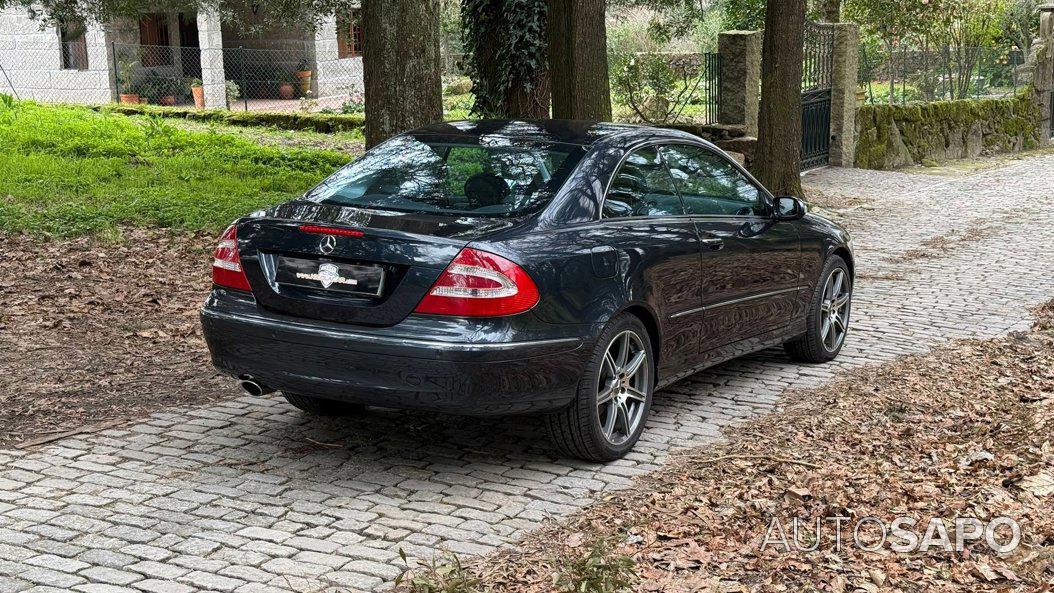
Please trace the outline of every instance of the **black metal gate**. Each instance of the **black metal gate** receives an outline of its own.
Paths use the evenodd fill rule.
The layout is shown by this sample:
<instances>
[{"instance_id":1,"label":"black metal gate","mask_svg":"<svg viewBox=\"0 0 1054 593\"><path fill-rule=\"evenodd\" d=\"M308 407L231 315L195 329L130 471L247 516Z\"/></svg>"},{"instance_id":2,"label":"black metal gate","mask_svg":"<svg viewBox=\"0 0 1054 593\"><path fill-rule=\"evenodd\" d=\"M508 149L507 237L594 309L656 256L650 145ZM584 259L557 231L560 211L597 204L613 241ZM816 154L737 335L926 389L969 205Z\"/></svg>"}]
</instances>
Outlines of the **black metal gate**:
<instances>
[{"instance_id":1,"label":"black metal gate","mask_svg":"<svg viewBox=\"0 0 1054 593\"><path fill-rule=\"evenodd\" d=\"M801 169L804 170L828 164L830 145L831 96L833 72L834 48L834 30L832 26L808 22L805 27L803 72L802 81L802 124Z\"/></svg>"}]
</instances>

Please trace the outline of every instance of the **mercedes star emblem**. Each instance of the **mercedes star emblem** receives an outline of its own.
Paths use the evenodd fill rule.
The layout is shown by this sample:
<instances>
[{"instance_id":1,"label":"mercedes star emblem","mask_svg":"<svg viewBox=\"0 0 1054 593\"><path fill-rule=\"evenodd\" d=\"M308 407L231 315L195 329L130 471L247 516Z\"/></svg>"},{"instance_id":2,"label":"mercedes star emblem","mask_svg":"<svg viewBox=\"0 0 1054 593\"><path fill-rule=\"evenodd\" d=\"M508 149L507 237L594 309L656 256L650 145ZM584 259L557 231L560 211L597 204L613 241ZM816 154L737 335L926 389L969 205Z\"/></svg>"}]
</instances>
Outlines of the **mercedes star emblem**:
<instances>
[{"instance_id":1,"label":"mercedes star emblem","mask_svg":"<svg viewBox=\"0 0 1054 593\"><path fill-rule=\"evenodd\" d=\"M320 249L323 254L329 254L333 252L337 244L336 237L332 235L327 235L322 238L320 245Z\"/></svg>"}]
</instances>

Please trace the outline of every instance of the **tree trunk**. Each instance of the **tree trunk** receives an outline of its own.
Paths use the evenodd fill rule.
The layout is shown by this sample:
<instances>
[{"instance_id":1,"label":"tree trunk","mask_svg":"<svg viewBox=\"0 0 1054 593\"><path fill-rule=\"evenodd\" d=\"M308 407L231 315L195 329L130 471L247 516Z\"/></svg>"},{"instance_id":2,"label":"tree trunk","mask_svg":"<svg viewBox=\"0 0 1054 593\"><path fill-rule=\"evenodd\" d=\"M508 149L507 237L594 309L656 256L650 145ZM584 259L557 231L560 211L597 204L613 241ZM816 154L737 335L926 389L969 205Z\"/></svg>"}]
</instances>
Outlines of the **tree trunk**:
<instances>
[{"instance_id":1,"label":"tree trunk","mask_svg":"<svg viewBox=\"0 0 1054 593\"><path fill-rule=\"evenodd\" d=\"M365 134L367 147L371 147L398 133L433 122L442 120L443 114L439 41L439 0L363 0L363 23L364 35L363 60L366 112Z\"/></svg>"},{"instance_id":2,"label":"tree trunk","mask_svg":"<svg viewBox=\"0 0 1054 593\"><path fill-rule=\"evenodd\" d=\"M610 121L612 114L609 76L608 71L605 14L605 0L549 0L549 25L550 71L552 85L553 117L564 119L580 119L600 121Z\"/></svg>"},{"instance_id":3,"label":"tree trunk","mask_svg":"<svg viewBox=\"0 0 1054 593\"><path fill-rule=\"evenodd\" d=\"M824 0L824 18L827 23L836 23L840 22L841 10L841 0Z\"/></svg>"},{"instance_id":4,"label":"tree trunk","mask_svg":"<svg viewBox=\"0 0 1054 593\"><path fill-rule=\"evenodd\" d=\"M802 117L801 94L805 13L805 0L769 0L767 6L762 57L762 85L757 152L753 164L756 176L776 195L801 195L800 160L802 137Z\"/></svg>"},{"instance_id":5,"label":"tree trunk","mask_svg":"<svg viewBox=\"0 0 1054 593\"><path fill-rule=\"evenodd\" d=\"M517 40L511 32L522 23L545 23L546 0L533 0L516 4L517 13L511 12L501 0L485 0L462 4L463 29L469 38L466 44L471 50L468 60L468 73L473 82L475 96L474 113L483 117L507 119L548 119L550 112L550 82L544 42L532 47L511 45Z\"/></svg>"}]
</instances>

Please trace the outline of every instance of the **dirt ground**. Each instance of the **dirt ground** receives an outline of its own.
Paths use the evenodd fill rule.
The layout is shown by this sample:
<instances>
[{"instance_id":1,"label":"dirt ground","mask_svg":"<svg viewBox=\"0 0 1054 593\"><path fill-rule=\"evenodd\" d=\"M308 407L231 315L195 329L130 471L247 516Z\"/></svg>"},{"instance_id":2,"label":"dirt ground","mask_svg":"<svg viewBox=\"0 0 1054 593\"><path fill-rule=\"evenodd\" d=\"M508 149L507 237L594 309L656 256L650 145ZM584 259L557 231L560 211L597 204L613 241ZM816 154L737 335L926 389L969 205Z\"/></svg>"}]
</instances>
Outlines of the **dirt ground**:
<instances>
[{"instance_id":1,"label":"dirt ground","mask_svg":"<svg viewBox=\"0 0 1054 593\"><path fill-rule=\"evenodd\" d=\"M0 447L30 443L82 428L90 430L176 406L197 404L238 394L230 380L221 380L208 361L207 350L201 336L196 313L211 284L211 253L214 237L126 228L119 237L49 241L22 235L4 236L4 257L0 259Z\"/></svg>"},{"instance_id":2,"label":"dirt ground","mask_svg":"<svg viewBox=\"0 0 1054 593\"><path fill-rule=\"evenodd\" d=\"M987 341L963 341L937 351L858 371L827 387L785 395L785 408L727 431L725 444L686 452L630 490L620 492L559 524L551 524L528 538L518 550L502 552L462 568L442 565L407 582L416 593L429 590L525 592L578 590L617 591L627 587L650 592L847 591L871 593L903 591L1051 591L1054 587L1054 352L1054 300L1041 309L1034 330ZM875 517L888 523L900 516L915 518L920 526L912 529L924 541L930 519L1011 517L1021 527L1021 544L1012 552L997 554L982 540L967 541L963 551L894 551L889 542L875 553L857 549L851 538L861 517ZM809 551L762 543L779 539L771 523L776 518L789 541L793 517L802 519L801 548L810 546L816 519L849 517L840 531L830 522L823 523L817 550ZM866 546L875 546L880 534L875 524L867 524L859 536ZM1008 543L1011 534L1003 527L996 541ZM835 549L835 533L841 531L844 546Z\"/></svg>"}]
</instances>

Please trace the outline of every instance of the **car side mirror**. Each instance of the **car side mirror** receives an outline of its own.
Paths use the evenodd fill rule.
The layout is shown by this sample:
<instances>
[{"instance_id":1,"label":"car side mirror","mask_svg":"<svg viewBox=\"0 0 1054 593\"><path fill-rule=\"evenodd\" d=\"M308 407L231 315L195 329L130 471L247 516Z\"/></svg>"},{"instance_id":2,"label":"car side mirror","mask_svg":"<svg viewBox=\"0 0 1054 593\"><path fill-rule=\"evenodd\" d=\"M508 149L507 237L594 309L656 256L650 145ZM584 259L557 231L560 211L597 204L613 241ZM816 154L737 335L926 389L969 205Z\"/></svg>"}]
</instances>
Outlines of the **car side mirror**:
<instances>
[{"instance_id":1,"label":"car side mirror","mask_svg":"<svg viewBox=\"0 0 1054 593\"><path fill-rule=\"evenodd\" d=\"M807 209L805 202L799 198L791 196L780 196L775 199L775 216L778 221L788 221L799 220L805 216Z\"/></svg>"}]
</instances>

